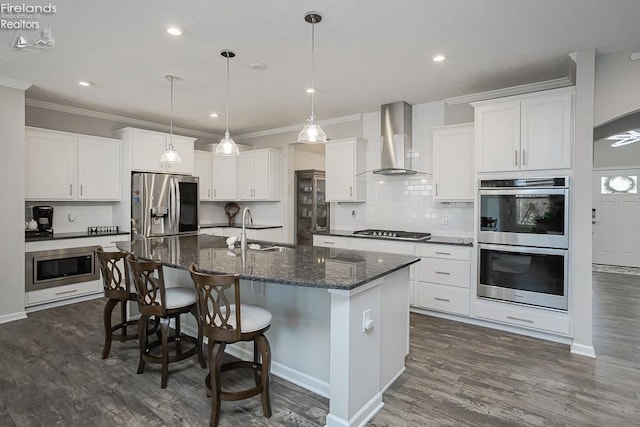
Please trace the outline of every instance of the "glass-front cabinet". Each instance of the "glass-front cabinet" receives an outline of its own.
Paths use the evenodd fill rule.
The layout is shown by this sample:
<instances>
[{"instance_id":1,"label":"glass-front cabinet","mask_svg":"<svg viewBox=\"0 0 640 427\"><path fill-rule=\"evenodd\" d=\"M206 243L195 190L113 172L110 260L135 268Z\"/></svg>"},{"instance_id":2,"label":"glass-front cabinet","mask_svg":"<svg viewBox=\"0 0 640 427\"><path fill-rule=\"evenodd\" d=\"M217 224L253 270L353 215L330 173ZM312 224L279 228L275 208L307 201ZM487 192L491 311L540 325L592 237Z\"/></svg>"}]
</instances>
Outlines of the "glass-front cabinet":
<instances>
[{"instance_id":1,"label":"glass-front cabinet","mask_svg":"<svg viewBox=\"0 0 640 427\"><path fill-rule=\"evenodd\" d=\"M326 231L329 223L329 205L326 201L325 192L325 172L318 170L300 170L295 172L296 182L296 243L302 245L313 245L313 239L312 232L319 231Z\"/></svg>"}]
</instances>

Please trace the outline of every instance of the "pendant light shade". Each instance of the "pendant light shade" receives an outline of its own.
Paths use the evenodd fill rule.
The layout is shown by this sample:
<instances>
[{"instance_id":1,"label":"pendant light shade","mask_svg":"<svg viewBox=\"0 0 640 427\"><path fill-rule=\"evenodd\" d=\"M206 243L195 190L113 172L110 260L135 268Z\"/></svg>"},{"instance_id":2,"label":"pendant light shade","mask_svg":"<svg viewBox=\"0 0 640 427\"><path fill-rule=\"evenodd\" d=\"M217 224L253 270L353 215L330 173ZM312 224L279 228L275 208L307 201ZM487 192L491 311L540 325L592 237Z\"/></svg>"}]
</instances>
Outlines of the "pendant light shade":
<instances>
[{"instance_id":1,"label":"pendant light shade","mask_svg":"<svg viewBox=\"0 0 640 427\"><path fill-rule=\"evenodd\" d=\"M224 137L220 141L215 150L215 154L221 156L235 156L239 155L239 149L232 138L230 137L229 126L229 79L229 66L230 58L235 57L235 53L229 50L221 50L221 55L227 59L227 86L226 109L226 129Z\"/></svg>"},{"instance_id":2,"label":"pendant light shade","mask_svg":"<svg viewBox=\"0 0 640 427\"><path fill-rule=\"evenodd\" d=\"M307 90L311 95L311 114L306 124L299 134L298 137L297 142L302 143L324 143L327 141L326 134L322 129L320 125L316 123L316 120L314 112L314 96L316 88L314 79L315 59L315 24L321 22L322 16L316 12L308 12L305 16L305 21L311 24L312 29L311 34L311 55L312 59L311 74L311 87Z\"/></svg>"},{"instance_id":3,"label":"pendant light shade","mask_svg":"<svg viewBox=\"0 0 640 427\"><path fill-rule=\"evenodd\" d=\"M180 163L182 162L181 158L179 154L174 148L172 143L172 139L173 115L173 86L174 80L178 80L178 78L172 75L168 75L164 77L170 82L170 130L169 145L167 149L162 153L160 160L163 163Z\"/></svg>"}]
</instances>

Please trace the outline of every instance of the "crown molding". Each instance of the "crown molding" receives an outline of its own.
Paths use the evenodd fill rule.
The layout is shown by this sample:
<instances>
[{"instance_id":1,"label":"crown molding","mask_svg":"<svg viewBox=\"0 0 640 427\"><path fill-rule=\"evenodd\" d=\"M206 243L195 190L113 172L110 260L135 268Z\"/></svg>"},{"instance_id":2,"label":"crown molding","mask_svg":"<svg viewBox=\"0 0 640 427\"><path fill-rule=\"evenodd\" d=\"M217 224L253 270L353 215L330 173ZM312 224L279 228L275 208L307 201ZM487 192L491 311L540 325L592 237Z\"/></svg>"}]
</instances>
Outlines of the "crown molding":
<instances>
[{"instance_id":1,"label":"crown molding","mask_svg":"<svg viewBox=\"0 0 640 427\"><path fill-rule=\"evenodd\" d=\"M24 101L27 106L55 111L116 122L165 132L169 132L169 125L133 118L107 113L81 108L58 104L29 98ZM191 129L178 127L174 126L173 129L175 133L193 137L201 137L215 139L221 138L221 135ZM1 85L3 80L0 80Z\"/></svg>"},{"instance_id":2,"label":"crown molding","mask_svg":"<svg viewBox=\"0 0 640 427\"><path fill-rule=\"evenodd\" d=\"M290 132L297 132L301 130L303 126L301 125L293 125L289 126L253 132L235 136L235 139L240 140L249 139L266 136ZM325 126L356 121L361 120L362 115L361 113L319 121L318 122L321 126Z\"/></svg>"},{"instance_id":3,"label":"crown molding","mask_svg":"<svg viewBox=\"0 0 640 427\"><path fill-rule=\"evenodd\" d=\"M16 89L24 91L31 87L31 83L15 80L0 76L0 86Z\"/></svg>"},{"instance_id":4,"label":"crown molding","mask_svg":"<svg viewBox=\"0 0 640 427\"><path fill-rule=\"evenodd\" d=\"M447 105L465 104L478 101L505 97L546 90L554 89L563 87L572 86L573 82L567 77L565 77L556 79L505 88L490 91L448 98L443 99Z\"/></svg>"}]
</instances>

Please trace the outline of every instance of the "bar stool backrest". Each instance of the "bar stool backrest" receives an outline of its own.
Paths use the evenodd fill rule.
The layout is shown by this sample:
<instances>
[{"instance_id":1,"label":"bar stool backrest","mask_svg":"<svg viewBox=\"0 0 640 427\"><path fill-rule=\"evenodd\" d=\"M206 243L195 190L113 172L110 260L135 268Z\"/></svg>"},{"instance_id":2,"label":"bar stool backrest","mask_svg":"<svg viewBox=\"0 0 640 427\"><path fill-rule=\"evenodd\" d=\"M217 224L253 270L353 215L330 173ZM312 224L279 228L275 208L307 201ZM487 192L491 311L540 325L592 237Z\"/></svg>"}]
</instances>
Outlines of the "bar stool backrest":
<instances>
[{"instance_id":1,"label":"bar stool backrest","mask_svg":"<svg viewBox=\"0 0 640 427\"><path fill-rule=\"evenodd\" d=\"M165 302L166 300L166 294L162 264L154 261L141 261L131 254L126 259L130 267L133 282L135 286L138 299L138 307L141 314L164 317L167 315Z\"/></svg>"},{"instance_id":2,"label":"bar stool backrest","mask_svg":"<svg viewBox=\"0 0 640 427\"><path fill-rule=\"evenodd\" d=\"M96 251L99 260L103 283L104 293L106 297L117 299L127 299L130 291L130 278L124 260L128 254L127 252L117 251L106 251L99 245Z\"/></svg>"},{"instance_id":3,"label":"bar stool backrest","mask_svg":"<svg viewBox=\"0 0 640 427\"><path fill-rule=\"evenodd\" d=\"M204 334L216 341L235 342L241 340L241 319L240 286L239 275L212 275L199 272L195 264L190 264L189 270L196 289L196 295L199 318Z\"/></svg>"}]
</instances>

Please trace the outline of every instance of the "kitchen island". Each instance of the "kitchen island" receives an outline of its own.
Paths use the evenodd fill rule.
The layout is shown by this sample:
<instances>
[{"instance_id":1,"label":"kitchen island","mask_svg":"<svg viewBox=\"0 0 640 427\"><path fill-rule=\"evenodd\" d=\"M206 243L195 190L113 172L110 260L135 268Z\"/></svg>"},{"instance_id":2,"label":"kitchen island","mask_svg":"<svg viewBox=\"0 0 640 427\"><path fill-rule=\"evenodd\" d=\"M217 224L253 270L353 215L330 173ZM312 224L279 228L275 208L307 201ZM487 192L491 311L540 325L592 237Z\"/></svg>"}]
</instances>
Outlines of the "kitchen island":
<instances>
[{"instance_id":1,"label":"kitchen island","mask_svg":"<svg viewBox=\"0 0 640 427\"><path fill-rule=\"evenodd\" d=\"M170 285L193 286L186 267L193 261L202 271L215 274L240 274L243 302L262 305L270 310L273 316L271 329L266 333L272 348L272 373L329 398L329 413L326 418L326 426L342 426L363 425L383 406L382 393L404 370L404 360L409 350L409 266L420 259L412 256L303 246L264 248L273 244L259 242L261 250L249 249L243 255L240 249L228 250L224 238L206 235L190 235L147 239L117 244L121 249L128 250L140 258L161 261L165 267L165 278ZM251 358L251 347L228 346L229 353L244 359Z\"/></svg>"}]
</instances>

